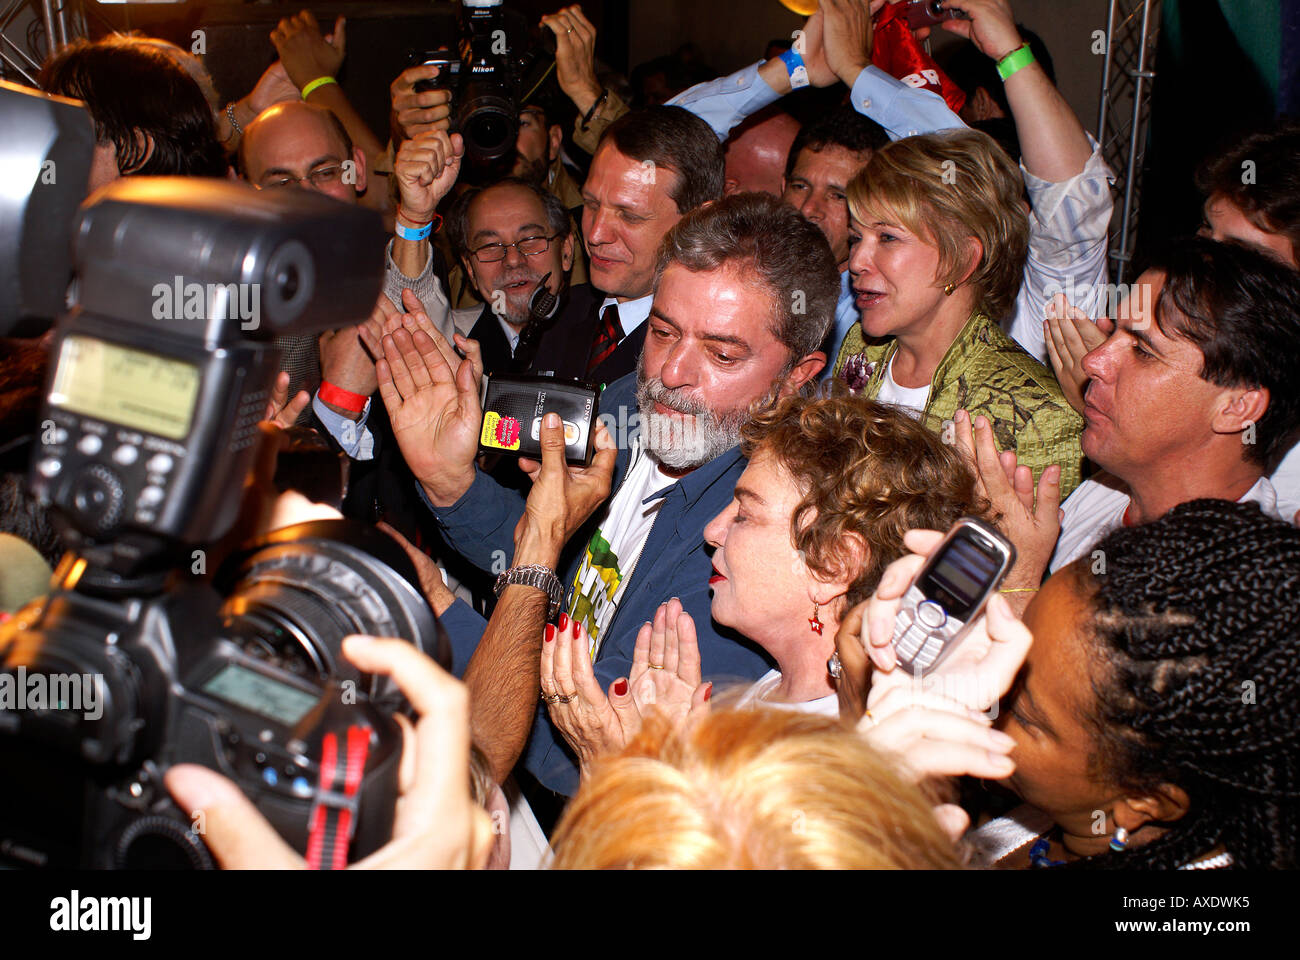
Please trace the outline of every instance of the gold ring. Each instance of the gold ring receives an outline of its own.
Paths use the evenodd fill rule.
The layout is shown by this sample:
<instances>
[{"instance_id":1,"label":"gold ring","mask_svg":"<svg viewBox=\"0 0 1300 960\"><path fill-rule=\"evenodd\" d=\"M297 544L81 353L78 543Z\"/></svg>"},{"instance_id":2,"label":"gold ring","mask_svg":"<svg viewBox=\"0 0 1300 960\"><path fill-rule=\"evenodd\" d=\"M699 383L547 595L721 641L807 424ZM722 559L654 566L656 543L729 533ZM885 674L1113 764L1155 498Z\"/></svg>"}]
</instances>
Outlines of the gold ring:
<instances>
[{"instance_id":1,"label":"gold ring","mask_svg":"<svg viewBox=\"0 0 1300 960\"><path fill-rule=\"evenodd\" d=\"M872 727L878 725L878 721L874 717L869 709L864 711L864 718L870 721Z\"/></svg>"},{"instance_id":2,"label":"gold ring","mask_svg":"<svg viewBox=\"0 0 1300 960\"><path fill-rule=\"evenodd\" d=\"M651 663L647 665L649 669L662 670L666 668L661 664L655 664Z\"/></svg>"},{"instance_id":3,"label":"gold ring","mask_svg":"<svg viewBox=\"0 0 1300 960\"><path fill-rule=\"evenodd\" d=\"M577 698L577 693L573 695L557 695L556 702L567 704Z\"/></svg>"}]
</instances>

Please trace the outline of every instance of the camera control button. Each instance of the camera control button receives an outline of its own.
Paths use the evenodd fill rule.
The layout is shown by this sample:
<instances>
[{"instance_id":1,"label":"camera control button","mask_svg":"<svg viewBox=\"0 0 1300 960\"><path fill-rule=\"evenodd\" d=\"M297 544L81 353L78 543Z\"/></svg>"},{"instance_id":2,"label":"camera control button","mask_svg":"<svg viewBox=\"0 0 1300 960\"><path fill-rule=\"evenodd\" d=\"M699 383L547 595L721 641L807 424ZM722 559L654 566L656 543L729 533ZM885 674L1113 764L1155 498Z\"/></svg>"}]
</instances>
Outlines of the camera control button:
<instances>
[{"instance_id":1,"label":"camera control button","mask_svg":"<svg viewBox=\"0 0 1300 960\"><path fill-rule=\"evenodd\" d=\"M278 783L278 772L272 767L265 767L262 771L262 779L270 786L276 786Z\"/></svg>"},{"instance_id":2,"label":"camera control button","mask_svg":"<svg viewBox=\"0 0 1300 960\"><path fill-rule=\"evenodd\" d=\"M41 460L37 465L37 472L47 478L52 478L58 475L62 467L62 462L55 458L51 457Z\"/></svg>"},{"instance_id":3,"label":"camera control button","mask_svg":"<svg viewBox=\"0 0 1300 960\"><path fill-rule=\"evenodd\" d=\"M313 792L311 785L307 778L303 776L299 776L294 778L291 784L291 790L296 796L305 797L311 796Z\"/></svg>"},{"instance_id":4,"label":"camera control button","mask_svg":"<svg viewBox=\"0 0 1300 960\"><path fill-rule=\"evenodd\" d=\"M145 507L152 507L156 506L162 502L164 498L164 492L161 487L154 485L150 485L145 487L141 492L139 498L139 505Z\"/></svg>"},{"instance_id":5,"label":"camera control button","mask_svg":"<svg viewBox=\"0 0 1300 960\"><path fill-rule=\"evenodd\" d=\"M946 613L940 605L931 601L927 601L917 606L917 616L921 623L930 628L937 628L942 626L947 619Z\"/></svg>"},{"instance_id":6,"label":"camera control button","mask_svg":"<svg viewBox=\"0 0 1300 960\"><path fill-rule=\"evenodd\" d=\"M93 456L99 453L103 445L102 438L94 434L86 434L78 441L77 446L78 451L88 456Z\"/></svg>"},{"instance_id":7,"label":"camera control button","mask_svg":"<svg viewBox=\"0 0 1300 960\"><path fill-rule=\"evenodd\" d=\"M123 466L127 466L135 463L139 455L139 451L136 447L124 444L118 447L112 454L112 459Z\"/></svg>"},{"instance_id":8,"label":"camera control button","mask_svg":"<svg viewBox=\"0 0 1300 960\"><path fill-rule=\"evenodd\" d=\"M147 469L151 472L164 474L170 471L174 464L173 458L165 453L156 453L147 463Z\"/></svg>"}]
</instances>

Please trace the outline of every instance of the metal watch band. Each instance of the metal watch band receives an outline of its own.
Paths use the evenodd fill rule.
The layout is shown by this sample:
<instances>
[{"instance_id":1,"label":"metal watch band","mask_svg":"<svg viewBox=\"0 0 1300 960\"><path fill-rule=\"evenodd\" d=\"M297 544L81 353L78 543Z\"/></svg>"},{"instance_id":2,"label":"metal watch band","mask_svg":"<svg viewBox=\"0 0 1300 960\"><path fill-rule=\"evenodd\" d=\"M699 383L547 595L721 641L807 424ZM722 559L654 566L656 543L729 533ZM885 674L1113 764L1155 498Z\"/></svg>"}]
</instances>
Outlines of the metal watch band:
<instances>
[{"instance_id":1,"label":"metal watch band","mask_svg":"<svg viewBox=\"0 0 1300 960\"><path fill-rule=\"evenodd\" d=\"M563 588L556 574L549 568L540 564L533 564L510 568L499 575L494 588L495 595L499 598L505 587L512 584L529 586L543 591L548 595L549 601L547 620L552 619L556 616L563 597Z\"/></svg>"}]
</instances>

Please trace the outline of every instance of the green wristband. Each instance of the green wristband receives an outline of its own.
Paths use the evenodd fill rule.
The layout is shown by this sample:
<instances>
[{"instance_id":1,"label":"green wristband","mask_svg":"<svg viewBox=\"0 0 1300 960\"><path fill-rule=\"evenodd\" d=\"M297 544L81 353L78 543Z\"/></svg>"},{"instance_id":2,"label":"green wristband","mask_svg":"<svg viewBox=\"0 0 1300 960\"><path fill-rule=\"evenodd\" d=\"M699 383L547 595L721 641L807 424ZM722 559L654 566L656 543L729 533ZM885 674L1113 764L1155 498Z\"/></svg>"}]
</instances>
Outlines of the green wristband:
<instances>
[{"instance_id":1,"label":"green wristband","mask_svg":"<svg viewBox=\"0 0 1300 960\"><path fill-rule=\"evenodd\" d=\"M1004 82L1021 69L1031 63L1035 62L1035 58L1028 43L1024 43L1022 46L1013 51L997 63L996 67L1000 77Z\"/></svg>"},{"instance_id":2,"label":"green wristband","mask_svg":"<svg viewBox=\"0 0 1300 960\"><path fill-rule=\"evenodd\" d=\"M321 87L330 84L337 84L337 80L333 77L327 75L313 80L303 87L301 94L302 99L305 101L312 92Z\"/></svg>"}]
</instances>

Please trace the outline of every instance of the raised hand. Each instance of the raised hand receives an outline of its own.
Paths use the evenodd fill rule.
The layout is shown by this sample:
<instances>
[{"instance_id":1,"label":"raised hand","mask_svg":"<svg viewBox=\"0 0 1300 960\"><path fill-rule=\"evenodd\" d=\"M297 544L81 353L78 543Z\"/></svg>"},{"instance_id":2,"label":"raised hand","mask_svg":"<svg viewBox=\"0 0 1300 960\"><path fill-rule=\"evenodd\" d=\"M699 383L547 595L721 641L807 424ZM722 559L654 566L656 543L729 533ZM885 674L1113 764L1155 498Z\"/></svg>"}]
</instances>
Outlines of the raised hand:
<instances>
[{"instance_id":1,"label":"raised hand","mask_svg":"<svg viewBox=\"0 0 1300 960\"><path fill-rule=\"evenodd\" d=\"M287 429L292 426L311 401L311 396L305 391L299 391L291 400L288 395L290 375L287 371L281 371L277 376L262 419L270 422L282 429Z\"/></svg>"},{"instance_id":2,"label":"raised hand","mask_svg":"<svg viewBox=\"0 0 1300 960\"><path fill-rule=\"evenodd\" d=\"M438 129L445 131L449 128L451 95L450 90L440 89L417 92L414 88L416 81L435 79L441 70L437 65L419 65L406 68L390 85L391 109L395 140L413 138Z\"/></svg>"},{"instance_id":3,"label":"raised hand","mask_svg":"<svg viewBox=\"0 0 1300 960\"><path fill-rule=\"evenodd\" d=\"M596 75L594 50L597 30L584 15L580 6L574 4L541 18L541 24L551 30L556 40L556 66L557 80L562 90L574 104L580 116L584 116L600 96L603 89Z\"/></svg>"},{"instance_id":4,"label":"raised hand","mask_svg":"<svg viewBox=\"0 0 1300 960\"><path fill-rule=\"evenodd\" d=\"M837 78L851 87L859 75L871 62L873 30L870 4L865 0L821 0L818 11L824 15L822 40L826 65Z\"/></svg>"},{"instance_id":5,"label":"raised hand","mask_svg":"<svg viewBox=\"0 0 1300 960\"><path fill-rule=\"evenodd\" d=\"M598 757L621 749L641 727L641 716L629 692L627 679L616 680L606 696L592 670L589 636L580 623L561 613L558 627L548 624L545 629L540 665L540 689L552 721L576 754L584 770Z\"/></svg>"},{"instance_id":6,"label":"raised hand","mask_svg":"<svg viewBox=\"0 0 1300 960\"><path fill-rule=\"evenodd\" d=\"M420 219L432 219L438 204L452 188L459 174L464 153L463 139L460 134L448 135L443 129L431 128L403 142L395 157L394 170L403 212Z\"/></svg>"},{"instance_id":7,"label":"raised hand","mask_svg":"<svg viewBox=\"0 0 1300 960\"><path fill-rule=\"evenodd\" d=\"M1093 322L1082 310L1069 304L1063 294L1058 294L1047 304L1044 325L1045 342L1053 370L1068 403L1081 414L1084 406L1083 393L1089 377L1082 367L1082 358L1106 340L1109 332L1113 330L1113 324L1109 319Z\"/></svg>"},{"instance_id":8,"label":"raised hand","mask_svg":"<svg viewBox=\"0 0 1300 960\"><path fill-rule=\"evenodd\" d=\"M276 103L298 99L300 94L298 89L289 77L283 63L277 59L263 73L246 99L254 116Z\"/></svg>"},{"instance_id":9,"label":"raised hand","mask_svg":"<svg viewBox=\"0 0 1300 960\"><path fill-rule=\"evenodd\" d=\"M657 608L653 622L643 625L637 637L628 685L642 717L652 709L658 710L678 725L707 710L713 683L701 683L701 664L694 620L683 609L679 600L674 598Z\"/></svg>"},{"instance_id":10,"label":"raised hand","mask_svg":"<svg viewBox=\"0 0 1300 960\"><path fill-rule=\"evenodd\" d=\"M310 10L304 10L294 16L282 19L270 35L289 78L299 90L320 77L336 75L343 60L345 51L345 17L339 17L336 21L334 31L328 38L322 35L318 22Z\"/></svg>"},{"instance_id":11,"label":"raised hand","mask_svg":"<svg viewBox=\"0 0 1300 960\"><path fill-rule=\"evenodd\" d=\"M473 367L468 359L460 361L454 370L447 357L454 357L454 349L435 331L418 330L413 334L403 327L382 338L383 357L375 362L378 385L403 457L435 506L449 506L458 500L472 484L482 415Z\"/></svg>"},{"instance_id":12,"label":"raised hand","mask_svg":"<svg viewBox=\"0 0 1300 960\"><path fill-rule=\"evenodd\" d=\"M1023 45L1024 41L1016 28L1014 15L1007 0L949 0L944 4L947 8L960 10L970 15L970 20L955 19L942 21L941 25L943 29L970 39L979 51L995 61L999 61Z\"/></svg>"},{"instance_id":13,"label":"raised hand","mask_svg":"<svg viewBox=\"0 0 1300 960\"><path fill-rule=\"evenodd\" d=\"M1016 463L1016 451L998 452L991 425L983 416L977 416L972 424L968 411L958 410L954 417L957 445L975 475L978 492L989 500L997 514L997 526L1017 548L1016 562L1006 581L1006 590L1017 590L1015 608L1021 612L1027 606L1032 590L1039 586L1050 562L1061 527L1060 465L1051 465L1044 469L1035 488L1030 468Z\"/></svg>"}]
</instances>

